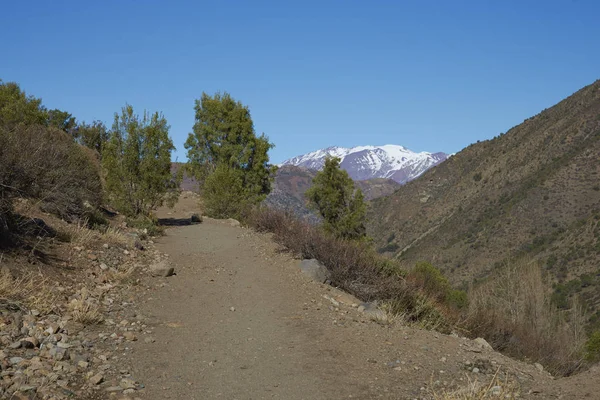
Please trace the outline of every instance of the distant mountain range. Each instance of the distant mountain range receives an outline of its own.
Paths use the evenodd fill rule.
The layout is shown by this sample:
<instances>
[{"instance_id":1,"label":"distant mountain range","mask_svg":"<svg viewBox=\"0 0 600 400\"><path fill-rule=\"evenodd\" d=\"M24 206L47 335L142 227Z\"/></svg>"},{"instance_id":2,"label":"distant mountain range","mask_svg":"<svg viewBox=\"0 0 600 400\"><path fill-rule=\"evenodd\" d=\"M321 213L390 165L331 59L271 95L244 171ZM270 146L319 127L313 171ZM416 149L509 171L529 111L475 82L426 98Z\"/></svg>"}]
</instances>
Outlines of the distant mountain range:
<instances>
[{"instance_id":1,"label":"distant mountain range","mask_svg":"<svg viewBox=\"0 0 600 400\"><path fill-rule=\"evenodd\" d=\"M292 158L283 162L281 165L292 165L314 170L321 170L327 157L339 157L341 161L341 167L348 172L351 178L357 181L379 178L391 179L398 183L403 184L415 179L429 169L447 159L449 155L442 152L435 153L423 152L417 153L398 145L386 145L382 146L360 146L352 148L334 147L319 150Z\"/></svg>"}]
</instances>

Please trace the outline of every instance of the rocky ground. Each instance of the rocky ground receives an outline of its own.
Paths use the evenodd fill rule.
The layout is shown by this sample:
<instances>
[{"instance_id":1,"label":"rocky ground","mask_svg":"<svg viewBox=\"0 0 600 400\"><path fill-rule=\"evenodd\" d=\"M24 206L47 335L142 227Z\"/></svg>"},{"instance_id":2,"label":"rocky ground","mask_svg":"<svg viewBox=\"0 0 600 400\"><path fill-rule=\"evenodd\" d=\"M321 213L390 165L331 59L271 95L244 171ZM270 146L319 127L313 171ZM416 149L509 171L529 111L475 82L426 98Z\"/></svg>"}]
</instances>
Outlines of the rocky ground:
<instances>
[{"instance_id":1,"label":"rocky ground","mask_svg":"<svg viewBox=\"0 0 600 400\"><path fill-rule=\"evenodd\" d=\"M197 200L188 194L174 211L161 210L162 220L172 226L163 238L152 238L137 230L126 230L126 239L104 236L78 243L62 244L56 248L55 270L36 280L28 294L36 301L1 299L0 329L0 397L14 399L284 399L438 399L501 398L564 399L596 398L600 390L600 372L596 368L571 378L554 379L538 365L513 360L494 351L486 342L421 330L396 320L370 304L364 304L351 296L311 278L298 267L300 263L284 253L265 236L239 226L238 222L206 219L200 224L189 224ZM8 283L27 290L27 280L13 276L16 260L7 255L0 261L5 291ZM485 393L488 397L475 397L471 392ZM45 264L33 263L33 270L42 268Z\"/></svg>"}]
</instances>

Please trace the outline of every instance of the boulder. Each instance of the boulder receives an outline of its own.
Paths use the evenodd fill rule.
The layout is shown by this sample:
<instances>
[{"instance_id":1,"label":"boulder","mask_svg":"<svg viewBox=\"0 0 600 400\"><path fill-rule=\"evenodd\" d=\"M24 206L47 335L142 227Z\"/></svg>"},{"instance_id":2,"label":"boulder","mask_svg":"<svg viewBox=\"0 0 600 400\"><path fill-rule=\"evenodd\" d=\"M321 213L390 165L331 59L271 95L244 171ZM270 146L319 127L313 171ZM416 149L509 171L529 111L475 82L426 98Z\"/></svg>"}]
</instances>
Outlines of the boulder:
<instances>
[{"instance_id":1,"label":"boulder","mask_svg":"<svg viewBox=\"0 0 600 400\"><path fill-rule=\"evenodd\" d=\"M167 260L162 260L150 266L150 274L155 277L168 277L174 275L174 269Z\"/></svg>"},{"instance_id":2,"label":"boulder","mask_svg":"<svg viewBox=\"0 0 600 400\"><path fill-rule=\"evenodd\" d=\"M330 279L330 273L325 266L315 259L306 259L301 261L299 265L302 272L311 278L311 279L320 283L324 283Z\"/></svg>"}]
</instances>

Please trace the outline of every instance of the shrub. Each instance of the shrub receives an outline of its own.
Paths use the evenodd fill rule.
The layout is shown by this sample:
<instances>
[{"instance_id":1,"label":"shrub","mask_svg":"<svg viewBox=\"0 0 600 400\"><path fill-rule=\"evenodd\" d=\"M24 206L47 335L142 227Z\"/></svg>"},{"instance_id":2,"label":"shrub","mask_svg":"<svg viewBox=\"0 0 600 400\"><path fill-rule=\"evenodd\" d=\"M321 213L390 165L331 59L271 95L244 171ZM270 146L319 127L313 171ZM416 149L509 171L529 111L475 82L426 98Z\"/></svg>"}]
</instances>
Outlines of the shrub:
<instances>
[{"instance_id":1,"label":"shrub","mask_svg":"<svg viewBox=\"0 0 600 400\"><path fill-rule=\"evenodd\" d=\"M106 190L110 201L121 212L128 216L135 217L140 215L149 216L152 210L162 205L166 199L171 206L175 202L179 193L179 180L171 174L171 153L175 148L168 135L169 127L165 118L157 112L151 115L145 112L142 118L135 114L131 105L123 107L120 115L116 113L112 129L109 134L109 139L102 148L102 164L106 180Z\"/></svg>"},{"instance_id":2,"label":"shrub","mask_svg":"<svg viewBox=\"0 0 600 400\"><path fill-rule=\"evenodd\" d=\"M496 349L520 358L526 357L531 360L543 364L551 373L559 375L570 375L582 366L582 352L585 339L583 332L583 313L575 303L569 311L561 311L551 302L551 294L542 277L541 266L523 261L518 263L508 264L498 270L496 275L471 291L465 328L471 335L483 337Z\"/></svg>"},{"instance_id":3,"label":"shrub","mask_svg":"<svg viewBox=\"0 0 600 400\"><path fill-rule=\"evenodd\" d=\"M27 126L20 124L12 128L0 127L0 234L6 239L8 232L17 230L12 212L12 202L17 197L37 199L44 210L55 214L66 220L71 221L84 218L100 204L102 192L98 161L89 150L77 144L65 133L57 129L36 125Z\"/></svg>"},{"instance_id":4,"label":"shrub","mask_svg":"<svg viewBox=\"0 0 600 400\"><path fill-rule=\"evenodd\" d=\"M585 356L586 360L592 362L596 362L600 361L600 331L596 330L590 335L585 345Z\"/></svg>"}]
</instances>

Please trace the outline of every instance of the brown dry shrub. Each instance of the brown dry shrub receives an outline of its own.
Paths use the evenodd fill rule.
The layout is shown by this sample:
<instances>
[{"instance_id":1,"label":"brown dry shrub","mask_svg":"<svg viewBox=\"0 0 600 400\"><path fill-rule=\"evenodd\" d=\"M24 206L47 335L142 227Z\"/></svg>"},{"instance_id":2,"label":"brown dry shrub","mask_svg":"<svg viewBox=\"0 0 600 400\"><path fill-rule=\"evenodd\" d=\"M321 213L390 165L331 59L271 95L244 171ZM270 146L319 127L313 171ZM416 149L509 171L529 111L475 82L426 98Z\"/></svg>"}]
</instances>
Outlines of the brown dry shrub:
<instances>
[{"instance_id":1,"label":"brown dry shrub","mask_svg":"<svg viewBox=\"0 0 600 400\"><path fill-rule=\"evenodd\" d=\"M406 274L399 264L376 253L368 241L356 241L337 238L321 229L297 218L292 213L266 208L257 208L245 217L246 223L257 231L273 233L273 240L284 247L297 257L307 259L317 259L330 271L332 285L339 287L364 301L379 301L385 304L387 311L403 317L405 321L416 324L428 329L437 329L441 331L451 331L457 316L451 309L430 296L419 287L404 279Z\"/></svg>"},{"instance_id":2,"label":"brown dry shrub","mask_svg":"<svg viewBox=\"0 0 600 400\"><path fill-rule=\"evenodd\" d=\"M543 278L541 267L536 263L522 261L504 266L496 275L478 287L471 290L466 326L471 335L483 337L497 350L518 358L525 358L543 364L551 374L564 376L572 374L582 366L582 352L585 342L583 311L576 304L567 312L557 309L550 301L551 295L549 288Z\"/></svg>"},{"instance_id":3,"label":"brown dry shrub","mask_svg":"<svg viewBox=\"0 0 600 400\"><path fill-rule=\"evenodd\" d=\"M12 215L14 198L28 198L37 200L43 209L67 220L75 220L83 217L100 203L102 194L99 164L95 153L75 143L73 139L63 131L47 127L34 125L30 126L19 125L12 128L0 127L0 236L5 238L9 232L18 230Z\"/></svg>"}]
</instances>

